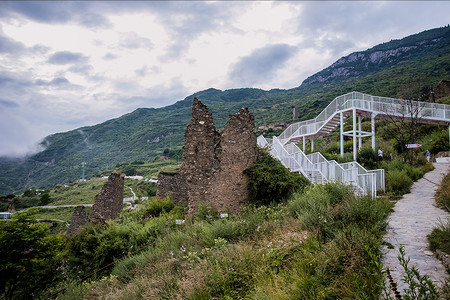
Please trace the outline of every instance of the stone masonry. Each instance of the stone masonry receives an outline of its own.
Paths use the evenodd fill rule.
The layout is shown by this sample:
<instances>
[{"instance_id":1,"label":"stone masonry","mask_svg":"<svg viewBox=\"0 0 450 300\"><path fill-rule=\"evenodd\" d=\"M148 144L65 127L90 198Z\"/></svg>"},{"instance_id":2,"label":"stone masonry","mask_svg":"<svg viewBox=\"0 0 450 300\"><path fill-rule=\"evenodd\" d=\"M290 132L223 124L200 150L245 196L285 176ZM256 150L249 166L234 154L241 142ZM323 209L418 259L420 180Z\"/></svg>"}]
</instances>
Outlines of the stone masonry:
<instances>
[{"instance_id":1,"label":"stone masonry","mask_svg":"<svg viewBox=\"0 0 450 300\"><path fill-rule=\"evenodd\" d=\"M254 131L254 117L246 107L240 109L238 113L230 116L221 135L220 142L220 150L217 154L218 161L220 162L220 167L219 171L215 173L211 184L211 188L215 197L216 205L210 204L220 211L228 207L231 212L238 212L241 205L245 204L248 197L247 179L243 171L253 165L257 158L258 152L256 135Z\"/></svg>"},{"instance_id":2,"label":"stone masonry","mask_svg":"<svg viewBox=\"0 0 450 300\"><path fill-rule=\"evenodd\" d=\"M185 133L185 144L183 148L183 163L178 174L172 175L171 180L167 174L161 173L158 177L158 190L157 197L162 198L171 193L177 203L187 203L189 207L189 214L194 214L200 204L204 204L218 211L228 210L232 213L239 212L240 206L247 201L247 180L242 171L251 166L256 160L258 153L254 128L254 116L244 107L236 115L231 115L221 134L215 128L212 115L204 104L194 98L192 109L191 123L187 125Z\"/></svg>"},{"instance_id":3,"label":"stone masonry","mask_svg":"<svg viewBox=\"0 0 450 300\"><path fill-rule=\"evenodd\" d=\"M95 198L95 202L92 208L90 219L90 222L95 224L104 223L108 220L115 219L119 215L123 208L124 180L125 175L117 171L113 171L109 177L107 183L103 186L101 191Z\"/></svg>"},{"instance_id":4,"label":"stone masonry","mask_svg":"<svg viewBox=\"0 0 450 300\"><path fill-rule=\"evenodd\" d=\"M173 198L175 203L178 204L188 203L187 190L187 186L186 186L184 177L179 173L169 172L165 172L161 171L158 175L157 190L156 198L164 198L170 194Z\"/></svg>"},{"instance_id":5,"label":"stone masonry","mask_svg":"<svg viewBox=\"0 0 450 300\"><path fill-rule=\"evenodd\" d=\"M71 223L66 233L68 237L75 235L79 229L88 223L99 224L104 224L106 221L114 219L118 217L123 208L124 181L125 175L117 171L113 171L99 193L95 198L95 201L91 211L90 220L84 206L76 206L71 219Z\"/></svg>"},{"instance_id":6,"label":"stone masonry","mask_svg":"<svg viewBox=\"0 0 450 300\"><path fill-rule=\"evenodd\" d=\"M80 228L87 224L89 220L89 218L84 206L80 205L80 206L75 207L74 212L71 218L71 222L69 227L66 233L67 236L71 236L76 234Z\"/></svg>"}]
</instances>

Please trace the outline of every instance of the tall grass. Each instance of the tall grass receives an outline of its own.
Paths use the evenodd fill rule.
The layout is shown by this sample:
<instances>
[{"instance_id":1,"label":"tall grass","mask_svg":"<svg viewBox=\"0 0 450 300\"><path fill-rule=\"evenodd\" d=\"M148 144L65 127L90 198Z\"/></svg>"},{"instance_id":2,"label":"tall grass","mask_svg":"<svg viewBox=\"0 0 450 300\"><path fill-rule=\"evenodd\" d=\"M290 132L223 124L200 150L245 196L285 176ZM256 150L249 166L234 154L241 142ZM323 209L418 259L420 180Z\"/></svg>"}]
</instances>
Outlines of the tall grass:
<instances>
[{"instance_id":1,"label":"tall grass","mask_svg":"<svg viewBox=\"0 0 450 300\"><path fill-rule=\"evenodd\" d=\"M327 184L307 188L303 193L296 193L284 204L245 208L242 214L226 219L209 218L203 219L193 219L180 226L167 226L170 214L164 213L145 222L139 226L126 223L119 225L137 233L136 239L155 235L154 244L140 253L117 261L112 272L113 278L92 282L89 290L82 290L86 298L143 299L305 299L375 299L380 295L382 283L381 271L379 262L381 239L391 204L387 200L355 197L347 186L338 184ZM79 297L80 289L73 285L64 296L70 298L76 292ZM124 234L120 229L115 228L116 234Z\"/></svg>"},{"instance_id":2,"label":"tall grass","mask_svg":"<svg viewBox=\"0 0 450 300\"><path fill-rule=\"evenodd\" d=\"M439 207L444 209L450 212L450 173L443 178L443 179L437 191L435 196L436 202Z\"/></svg>"}]
</instances>

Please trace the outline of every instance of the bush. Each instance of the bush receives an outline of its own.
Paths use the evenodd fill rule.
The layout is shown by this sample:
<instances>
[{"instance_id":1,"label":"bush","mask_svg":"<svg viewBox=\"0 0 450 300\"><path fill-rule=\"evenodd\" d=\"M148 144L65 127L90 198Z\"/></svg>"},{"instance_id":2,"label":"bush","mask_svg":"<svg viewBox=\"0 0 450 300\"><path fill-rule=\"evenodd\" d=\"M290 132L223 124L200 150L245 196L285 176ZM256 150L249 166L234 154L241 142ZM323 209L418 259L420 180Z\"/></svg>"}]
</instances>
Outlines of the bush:
<instances>
[{"instance_id":1,"label":"bush","mask_svg":"<svg viewBox=\"0 0 450 300\"><path fill-rule=\"evenodd\" d=\"M58 262L57 257L63 246L63 238L59 236L54 236L48 235L47 225L43 224L37 222L35 216L36 211L31 210L24 212L15 212L11 221L4 221L0 222L0 254L2 258L2 262L0 266L0 286L2 295L1 299L36 299L41 298L43 292L59 274L56 266Z\"/></svg>"},{"instance_id":2,"label":"bush","mask_svg":"<svg viewBox=\"0 0 450 300\"><path fill-rule=\"evenodd\" d=\"M371 148L363 148L358 152L357 159L358 163L359 163L363 166L368 169L374 169L378 168L378 159L377 152Z\"/></svg>"},{"instance_id":3,"label":"bush","mask_svg":"<svg viewBox=\"0 0 450 300\"><path fill-rule=\"evenodd\" d=\"M435 251L438 249L449 255L450 255L450 222L447 222L447 224L443 224L437 228L433 229L432 233L427 236L429 241L431 251Z\"/></svg>"},{"instance_id":4,"label":"bush","mask_svg":"<svg viewBox=\"0 0 450 300\"><path fill-rule=\"evenodd\" d=\"M263 150L261 156L253 166L243 172L248 178L249 199L250 203L261 205L265 205L274 202L278 203L288 197L295 191L301 190L310 183L300 174L291 172L283 166L281 162L271 156L268 152Z\"/></svg>"},{"instance_id":5,"label":"bush","mask_svg":"<svg viewBox=\"0 0 450 300\"><path fill-rule=\"evenodd\" d=\"M349 186L339 183L331 183L323 185L316 185L310 188L303 194L297 194L293 195L292 199L289 203L289 208L290 212L293 216L298 218L304 229L312 231L319 231L323 238L326 240L334 236L335 231L339 229L336 222L337 221L336 217L337 209L332 209L335 205L339 204L348 198L354 197L352 190Z\"/></svg>"},{"instance_id":6,"label":"bush","mask_svg":"<svg viewBox=\"0 0 450 300\"><path fill-rule=\"evenodd\" d=\"M439 207L445 209L450 212L450 173L443 178L443 179L441 183L436 192L435 198L437 203Z\"/></svg>"},{"instance_id":7,"label":"bush","mask_svg":"<svg viewBox=\"0 0 450 300\"><path fill-rule=\"evenodd\" d=\"M169 197L165 199L157 199L155 198L148 202L150 203L145 205L146 209L145 217L157 217L161 215L161 214L165 212L169 212L175 207L174 202L172 197Z\"/></svg>"},{"instance_id":8,"label":"bush","mask_svg":"<svg viewBox=\"0 0 450 300\"><path fill-rule=\"evenodd\" d=\"M410 189L413 183L412 179L409 177L406 170L399 170L393 169L395 170L389 170L387 173L387 192L391 192L395 195L399 196L410 192Z\"/></svg>"}]
</instances>

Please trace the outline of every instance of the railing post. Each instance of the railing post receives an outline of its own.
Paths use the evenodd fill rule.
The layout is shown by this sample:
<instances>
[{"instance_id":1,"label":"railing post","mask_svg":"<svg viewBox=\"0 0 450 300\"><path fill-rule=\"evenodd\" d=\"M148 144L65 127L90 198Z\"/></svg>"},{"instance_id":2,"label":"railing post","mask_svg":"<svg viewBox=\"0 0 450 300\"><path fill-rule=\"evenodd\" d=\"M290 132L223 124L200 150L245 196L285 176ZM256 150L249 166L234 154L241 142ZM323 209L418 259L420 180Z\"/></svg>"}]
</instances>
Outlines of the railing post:
<instances>
[{"instance_id":1,"label":"railing post","mask_svg":"<svg viewBox=\"0 0 450 300\"><path fill-rule=\"evenodd\" d=\"M343 131L344 127L343 118L343 114L341 110L340 115L340 154L342 158L344 155L344 138ZM449 129L450 131L450 128Z\"/></svg>"},{"instance_id":2,"label":"railing post","mask_svg":"<svg viewBox=\"0 0 450 300\"><path fill-rule=\"evenodd\" d=\"M375 152L375 119L376 115L375 112L372 112L371 117L371 125L372 141L372 148Z\"/></svg>"},{"instance_id":3,"label":"railing post","mask_svg":"<svg viewBox=\"0 0 450 300\"><path fill-rule=\"evenodd\" d=\"M356 162L357 153L356 136L356 107L353 107L353 141L353 158Z\"/></svg>"},{"instance_id":4,"label":"railing post","mask_svg":"<svg viewBox=\"0 0 450 300\"><path fill-rule=\"evenodd\" d=\"M362 139L361 134L362 130L361 121L361 116L358 116L358 137L359 135L358 142L358 150L360 150L362 146Z\"/></svg>"}]
</instances>

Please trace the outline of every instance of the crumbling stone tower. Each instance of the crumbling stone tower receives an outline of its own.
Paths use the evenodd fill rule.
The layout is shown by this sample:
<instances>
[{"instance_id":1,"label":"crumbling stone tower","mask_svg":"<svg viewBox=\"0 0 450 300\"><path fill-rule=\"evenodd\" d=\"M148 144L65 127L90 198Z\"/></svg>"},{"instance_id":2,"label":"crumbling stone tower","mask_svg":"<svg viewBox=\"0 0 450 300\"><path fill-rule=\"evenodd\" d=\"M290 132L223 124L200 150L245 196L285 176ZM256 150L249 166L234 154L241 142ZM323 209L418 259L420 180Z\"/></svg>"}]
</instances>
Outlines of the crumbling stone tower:
<instances>
[{"instance_id":1,"label":"crumbling stone tower","mask_svg":"<svg viewBox=\"0 0 450 300\"><path fill-rule=\"evenodd\" d=\"M183 148L183 163L178 173L160 173L158 177L158 188L157 197L163 198L171 193L176 203L187 203L189 207L189 214L193 214L197 209L199 204L204 204L219 211L229 210L233 213L239 212L240 206L247 202L247 179L242 172L256 161L258 151L256 141L256 135L254 131L254 116L244 107L236 115L231 115L223 131L219 133L215 128L212 116L207 107L194 97L192 109L192 118L185 131L185 144Z\"/></svg>"},{"instance_id":2,"label":"crumbling stone tower","mask_svg":"<svg viewBox=\"0 0 450 300\"><path fill-rule=\"evenodd\" d=\"M90 222L96 224L100 223L104 223L108 220L114 219L118 217L123 208L124 183L124 179L125 175L117 171L113 171L109 177L107 182L102 188L99 194L95 197L95 201L91 213L90 218Z\"/></svg>"}]
</instances>

